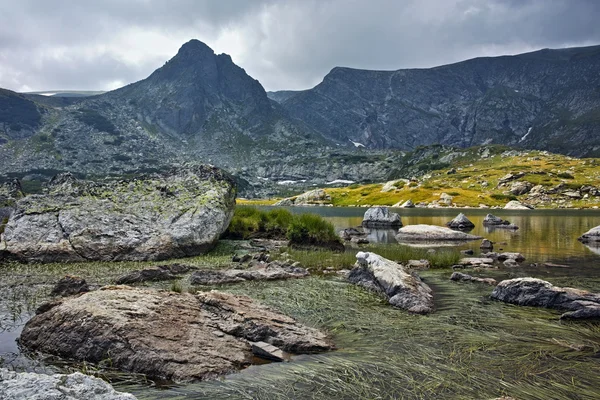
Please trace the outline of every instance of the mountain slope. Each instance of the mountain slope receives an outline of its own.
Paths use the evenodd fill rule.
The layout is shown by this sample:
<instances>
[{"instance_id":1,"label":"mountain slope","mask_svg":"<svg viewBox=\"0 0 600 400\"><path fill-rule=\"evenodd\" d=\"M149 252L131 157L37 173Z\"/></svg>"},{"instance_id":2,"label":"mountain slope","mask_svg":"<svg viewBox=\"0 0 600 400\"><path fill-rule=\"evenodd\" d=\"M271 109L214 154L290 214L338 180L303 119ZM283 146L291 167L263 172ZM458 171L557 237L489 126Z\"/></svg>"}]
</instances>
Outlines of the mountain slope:
<instances>
[{"instance_id":1,"label":"mountain slope","mask_svg":"<svg viewBox=\"0 0 600 400\"><path fill-rule=\"evenodd\" d=\"M409 150L421 145L436 143L465 147L485 143L497 143L549 150L574 155L600 155L600 46L591 47L541 51L513 56L479 58L437 68L388 71L372 71L335 67L316 88L293 94L282 101L283 107L327 138L341 142L353 141L365 144L368 148L393 148Z\"/></svg>"}]
</instances>

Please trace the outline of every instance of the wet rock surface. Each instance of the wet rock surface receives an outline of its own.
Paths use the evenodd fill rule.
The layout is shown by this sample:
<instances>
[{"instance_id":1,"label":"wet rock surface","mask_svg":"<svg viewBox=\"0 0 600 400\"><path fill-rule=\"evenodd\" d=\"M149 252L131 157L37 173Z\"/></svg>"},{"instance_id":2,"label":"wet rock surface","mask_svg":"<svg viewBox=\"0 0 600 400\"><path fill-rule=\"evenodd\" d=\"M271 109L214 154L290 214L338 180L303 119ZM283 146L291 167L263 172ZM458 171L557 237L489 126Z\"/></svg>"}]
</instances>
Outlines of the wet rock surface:
<instances>
[{"instance_id":1,"label":"wet rock surface","mask_svg":"<svg viewBox=\"0 0 600 400\"><path fill-rule=\"evenodd\" d=\"M90 289L87 283L84 279L74 276L65 276L57 282L50 294L52 296L58 296L63 297L88 292Z\"/></svg>"},{"instance_id":2,"label":"wet rock surface","mask_svg":"<svg viewBox=\"0 0 600 400\"><path fill-rule=\"evenodd\" d=\"M169 280L178 279L180 275L184 274L195 268L187 265L179 264L172 264L168 265L160 265L142 270L134 271L118 278L115 283L121 285L127 285L136 283Z\"/></svg>"},{"instance_id":3,"label":"wet rock surface","mask_svg":"<svg viewBox=\"0 0 600 400\"><path fill-rule=\"evenodd\" d=\"M29 321L21 334L20 343L28 349L76 360L96 363L110 358L112 367L123 371L147 374L151 377L184 382L214 378L250 365L252 358L251 342L266 342L286 352L295 354L319 352L333 349L332 345L324 333L302 325L291 318L259 304L247 297L212 291L195 294L148 290L123 286L114 286L57 301Z\"/></svg>"},{"instance_id":4,"label":"wet rock surface","mask_svg":"<svg viewBox=\"0 0 600 400\"><path fill-rule=\"evenodd\" d=\"M573 288L565 288L557 287L546 281L534 278L517 278L502 281L498 284L491 295L492 299L519 305L551 308L568 311L561 315L560 319L600 319L600 294L593 293Z\"/></svg>"},{"instance_id":5,"label":"wet rock surface","mask_svg":"<svg viewBox=\"0 0 600 400\"><path fill-rule=\"evenodd\" d=\"M579 241L585 244L590 244L595 246L596 247L600 247L600 226L596 226L585 233L578 238Z\"/></svg>"},{"instance_id":6,"label":"wet rock surface","mask_svg":"<svg viewBox=\"0 0 600 400\"><path fill-rule=\"evenodd\" d=\"M476 226L462 213L460 213L452 220L447 223L446 226L452 229L456 230L467 231L471 230Z\"/></svg>"},{"instance_id":7,"label":"wet rock surface","mask_svg":"<svg viewBox=\"0 0 600 400\"><path fill-rule=\"evenodd\" d=\"M16 202L16 208L6 226L4 236L6 251L22 261L49 262L61 262L94 260L109 261L130 260L134 261L167 259L201 254L212 247L227 227L232 217L235 197L233 180L225 173L211 166L200 166L187 168L174 169L167 173L150 175L130 180L110 181L101 183L79 180L67 173L56 176L47 187L46 194L28 196Z\"/></svg>"},{"instance_id":8,"label":"wet rock surface","mask_svg":"<svg viewBox=\"0 0 600 400\"><path fill-rule=\"evenodd\" d=\"M484 278L471 276L471 275L458 272L453 272L450 278L450 280L455 281L466 281L482 283L490 285L496 285L496 280L492 278Z\"/></svg>"},{"instance_id":9,"label":"wet rock surface","mask_svg":"<svg viewBox=\"0 0 600 400\"><path fill-rule=\"evenodd\" d=\"M508 221L501 218L493 215L491 214L487 214L483 221L483 225L486 227L499 228L515 230L519 228L517 226L512 224Z\"/></svg>"},{"instance_id":10,"label":"wet rock surface","mask_svg":"<svg viewBox=\"0 0 600 400\"><path fill-rule=\"evenodd\" d=\"M417 275L406 272L403 266L373 253L365 252L360 252L356 254L357 262L355 266L348 275L349 281L384 295L392 306L404 309L413 313L424 314L432 312L434 307L433 300L433 296L431 288L421 280Z\"/></svg>"},{"instance_id":11,"label":"wet rock surface","mask_svg":"<svg viewBox=\"0 0 600 400\"><path fill-rule=\"evenodd\" d=\"M0 399L5 400L133 400L137 398L131 394L114 391L112 386L101 379L82 374L78 372L67 375L59 374L49 375L26 372L18 373L0 367Z\"/></svg>"},{"instance_id":12,"label":"wet rock surface","mask_svg":"<svg viewBox=\"0 0 600 400\"><path fill-rule=\"evenodd\" d=\"M390 212L388 207L372 207L367 210L364 215L362 223L363 226L373 228L398 227L402 227L401 217L396 213Z\"/></svg>"}]
</instances>

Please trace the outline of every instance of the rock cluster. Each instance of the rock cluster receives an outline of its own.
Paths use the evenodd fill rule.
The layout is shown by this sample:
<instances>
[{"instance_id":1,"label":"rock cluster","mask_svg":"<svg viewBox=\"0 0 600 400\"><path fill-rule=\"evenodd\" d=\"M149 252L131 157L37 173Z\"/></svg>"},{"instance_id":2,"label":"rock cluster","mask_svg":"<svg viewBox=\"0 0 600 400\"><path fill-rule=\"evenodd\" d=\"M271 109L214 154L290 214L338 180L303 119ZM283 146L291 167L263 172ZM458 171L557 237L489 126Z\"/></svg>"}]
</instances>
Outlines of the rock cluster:
<instances>
[{"instance_id":1,"label":"rock cluster","mask_svg":"<svg viewBox=\"0 0 600 400\"><path fill-rule=\"evenodd\" d=\"M511 229L515 230L519 228L515 225L511 224L509 221L501 219L500 217L495 216L491 214L487 214L483 221L483 225L487 227L501 228L506 229Z\"/></svg>"},{"instance_id":2,"label":"rock cluster","mask_svg":"<svg viewBox=\"0 0 600 400\"><path fill-rule=\"evenodd\" d=\"M326 335L315 329L303 326L292 319L257 303L247 297L213 291L196 294L156 291L124 286L112 286L78 296L60 299L43 307L25 326L19 340L21 345L33 351L39 351L71 359L96 363L109 358L113 367L123 371L146 374L150 377L180 381L209 379L247 367L252 361L251 342L265 342L292 354L326 351L333 347Z\"/></svg>"},{"instance_id":3,"label":"rock cluster","mask_svg":"<svg viewBox=\"0 0 600 400\"><path fill-rule=\"evenodd\" d=\"M235 198L234 182L227 174L211 166L200 166L187 168L175 169L160 175L149 175L135 179L97 183L78 180L68 173L53 178L45 195L30 195L18 201L16 207L6 226L4 236L6 251L14 257L24 261L47 262L61 262L95 260L107 261L130 260L156 260L201 254L212 247L227 227L232 217Z\"/></svg>"},{"instance_id":4,"label":"rock cluster","mask_svg":"<svg viewBox=\"0 0 600 400\"><path fill-rule=\"evenodd\" d=\"M488 284L489 285L496 285L496 280L492 278L484 278L476 277L466 274L458 272L453 272L450 278L450 280L455 281L468 281Z\"/></svg>"},{"instance_id":5,"label":"rock cluster","mask_svg":"<svg viewBox=\"0 0 600 400\"><path fill-rule=\"evenodd\" d=\"M407 273L402 266L392 261L386 259L376 254L367 252L360 252L356 254L357 262L354 267L350 272L348 276L349 281L384 295L388 300L391 305L416 313L423 314L432 312L434 307L432 291L428 285L421 281L419 277L414 274Z\"/></svg>"},{"instance_id":6,"label":"rock cluster","mask_svg":"<svg viewBox=\"0 0 600 400\"><path fill-rule=\"evenodd\" d=\"M279 201L274 204L276 206L308 206L327 205L331 204L331 196L323 189L316 189L304 193L298 196L294 197L286 198Z\"/></svg>"},{"instance_id":7,"label":"rock cluster","mask_svg":"<svg viewBox=\"0 0 600 400\"><path fill-rule=\"evenodd\" d=\"M586 291L570 288L563 288L554 286L549 282L533 278L517 278L515 279L505 280L499 283L494 290L491 297L496 300L519 305L552 308L568 311L561 315L560 319L600 319L600 294L591 293Z\"/></svg>"},{"instance_id":8,"label":"rock cluster","mask_svg":"<svg viewBox=\"0 0 600 400\"><path fill-rule=\"evenodd\" d=\"M300 278L308 276L310 273L297 262L273 261L274 262L258 264L247 269L209 270L199 270L194 272L190 278L190 283L196 285L213 285L233 283L247 281L278 280L294 278Z\"/></svg>"}]
</instances>

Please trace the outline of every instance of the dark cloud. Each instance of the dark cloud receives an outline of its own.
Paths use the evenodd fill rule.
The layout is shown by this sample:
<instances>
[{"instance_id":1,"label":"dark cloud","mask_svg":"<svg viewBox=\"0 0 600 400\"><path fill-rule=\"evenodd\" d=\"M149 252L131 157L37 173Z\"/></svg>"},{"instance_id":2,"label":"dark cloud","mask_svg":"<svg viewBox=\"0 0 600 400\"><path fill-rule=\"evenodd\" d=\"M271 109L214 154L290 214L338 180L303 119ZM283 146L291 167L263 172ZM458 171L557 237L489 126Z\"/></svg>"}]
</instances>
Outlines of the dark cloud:
<instances>
[{"instance_id":1,"label":"dark cloud","mask_svg":"<svg viewBox=\"0 0 600 400\"><path fill-rule=\"evenodd\" d=\"M341 65L359 68L390 69L433 66L483 55L513 54L540 48L600 44L600 2L593 0L325 0L252 1L242 0L128 0L81 1L77 0L28 0L24 1L0 0L0 86L18 90L73 89L106 89L144 78L176 53L180 45L192 38L199 38L219 52L227 53L252 76L260 80L267 89L306 88L318 83L331 68Z\"/></svg>"}]
</instances>

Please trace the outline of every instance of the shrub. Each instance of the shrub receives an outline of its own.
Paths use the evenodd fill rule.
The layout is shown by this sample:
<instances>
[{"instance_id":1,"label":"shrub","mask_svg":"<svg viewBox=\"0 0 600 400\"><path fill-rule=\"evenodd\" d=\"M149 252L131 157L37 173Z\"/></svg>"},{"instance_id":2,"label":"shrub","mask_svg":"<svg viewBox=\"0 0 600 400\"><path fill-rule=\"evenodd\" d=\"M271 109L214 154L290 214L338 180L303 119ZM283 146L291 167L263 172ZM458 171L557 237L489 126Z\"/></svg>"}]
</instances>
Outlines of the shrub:
<instances>
[{"instance_id":1,"label":"shrub","mask_svg":"<svg viewBox=\"0 0 600 400\"><path fill-rule=\"evenodd\" d=\"M289 211L284 209L274 209L268 212L260 210L254 207L236 207L232 220L225 235L230 238L235 239L248 239L252 237L285 238L289 224L293 217Z\"/></svg>"},{"instance_id":2,"label":"shrub","mask_svg":"<svg viewBox=\"0 0 600 400\"><path fill-rule=\"evenodd\" d=\"M288 226L287 237L290 241L291 244L304 245L325 245L329 243L341 243L339 238L336 234L333 225L317 215L313 214L301 214L294 217Z\"/></svg>"},{"instance_id":3,"label":"shrub","mask_svg":"<svg viewBox=\"0 0 600 400\"><path fill-rule=\"evenodd\" d=\"M567 172L562 172L557 174L557 177L564 179L574 179L574 176L571 174Z\"/></svg>"},{"instance_id":4,"label":"shrub","mask_svg":"<svg viewBox=\"0 0 600 400\"><path fill-rule=\"evenodd\" d=\"M491 194L490 197L491 198L495 200L502 201L506 201L517 200L517 197L513 195L497 194Z\"/></svg>"}]
</instances>

